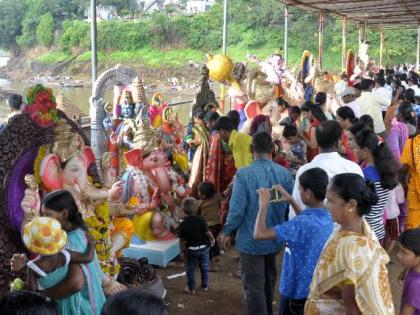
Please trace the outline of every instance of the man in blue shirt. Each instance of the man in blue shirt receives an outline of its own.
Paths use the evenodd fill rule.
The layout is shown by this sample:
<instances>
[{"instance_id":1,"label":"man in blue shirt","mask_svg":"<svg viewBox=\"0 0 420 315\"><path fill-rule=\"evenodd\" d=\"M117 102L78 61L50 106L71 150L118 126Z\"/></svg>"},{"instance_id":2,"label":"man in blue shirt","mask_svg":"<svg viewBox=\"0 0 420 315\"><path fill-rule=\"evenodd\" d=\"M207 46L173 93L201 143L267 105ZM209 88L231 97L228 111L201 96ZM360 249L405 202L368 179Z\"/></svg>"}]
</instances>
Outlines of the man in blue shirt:
<instances>
[{"instance_id":1,"label":"man in blue shirt","mask_svg":"<svg viewBox=\"0 0 420 315\"><path fill-rule=\"evenodd\" d=\"M254 161L250 166L244 167L237 171L234 182L232 196L229 206L229 211L224 230L223 244L226 249L230 246L231 238L234 230L238 229L236 237L236 247L240 254L240 262L241 276L245 293L246 305L246 313L252 315L265 315L272 314L272 304L277 273L276 266L276 256L282 244L276 240L256 241L253 237L254 226L258 212L258 197L257 190L261 188L268 188L280 183L291 194L293 187L293 178L288 171L271 160L274 146L270 135L264 132L256 134L252 141L252 146ZM271 205L272 210L267 219L267 225L273 227L284 222L287 207L287 203L276 203Z\"/></svg>"},{"instance_id":2,"label":"man in blue shirt","mask_svg":"<svg viewBox=\"0 0 420 315\"><path fill-rule=\"evenodd\" d=\"M266 225L267 208L269 203L270 193L267 189L259 189L260 207L254 231L254 237L258 240L268 240L287 241L283 259L279 291L281 295L280 315L286 315L290 314L303 315L305 303L309 293L309 288L318 259L325 244L333 230L334 225L330 214L323 204L329 179L326 172L320 168L312 168L302 173L299 179L299 189L302 200L307 207L303 211L290 194L282 186L274 186L281 194L281 200L292 204L297 211L298 216L287 222L268 229Z\"/></svg>"}]
</instances>

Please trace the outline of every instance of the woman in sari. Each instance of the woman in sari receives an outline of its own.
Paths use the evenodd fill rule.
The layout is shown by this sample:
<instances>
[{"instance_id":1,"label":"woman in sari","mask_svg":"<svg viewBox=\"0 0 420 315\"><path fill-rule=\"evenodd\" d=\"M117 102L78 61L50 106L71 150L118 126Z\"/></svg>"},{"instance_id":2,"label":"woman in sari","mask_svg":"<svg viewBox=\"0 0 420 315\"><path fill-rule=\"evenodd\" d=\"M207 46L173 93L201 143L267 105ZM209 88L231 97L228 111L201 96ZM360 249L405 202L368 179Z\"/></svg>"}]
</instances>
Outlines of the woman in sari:
<instances>
[{"instance_id":1,"label":"woman in sari","mask_svg":"<svg viewBox=\"0 0 420 315\"><path fill-rule=\"evenodd\" d=\"M363 177L356 174L345 173L334 176L327 190L327 207L331 213L333 220L340 225L332 234L324 249L318 262L310 288L310 293L305 308L305 315L320 315L369 314L394 315L394 309L386 266L390 259L363 217L370 212L371 205L376 203L377 197L373 189L367 186Z\"/></svg>"},{"instance_id":2,"label":"woman in sari","mask_svg":"<svg viewBox=\"0 0 420 315\"><path fill-rule=\"evenodd\" d=\"M207 129L211 131L209 153L207 163L205 169L205 181L210 182L214 185L217 193L223 193L229 184L231 182L236 171L232 154L231 153L228 144L223 141L219 131L213 129L216 120L220 117L218 113L212 112L208 112L205 117Z\"/></svg>"},{"instance_id":3,"label":"woman in sari","mask_svg":"<svg viewBox=\"0 0 420 315\"><path fill-rule=\"evenodd\" d=\"M342 147L340 153L344 155L344 157L356 163L356 155L354 151L350 146L348 134L348 129L358 120L355 116L354 112L350 107L346 106L342 106L337 109L336 116L337 121L340 125L342 129L342 134L341 141Z\"/></svg>"},{"instance_id":4,"label":"woman in sari","mask_svg":"<svg viewBox=\"0 0 420 315\"><path fill-rule=\"evenodd\" d=\"M302 139L306 142L307 146L307 161L310 162L315 156L319 154L319 149L315 134L316 129L322 121L327 121L327 118L319 105L316 105L311 102L306 102L301 109L305 116L307 120L311 123L308 132L304 133Z\"/></svg>"},{"instance_id":5,"label":"woman in sari","mask_svg":"<svg viewBox=\"0 0 420 315\"><path fill-rule=\"evenodd\" d=\"M406 142L402 153L401 160L402 167L401 172L406 175L406 180L402 183L406 186L407 198L407 215L406 228L409 229L415 228L420 226L420 133Z\"/></svg>"},{"instance_id":6,"label":"woman in sari","mask_svg":"<svg viewBox=\"0 0 420 315\"><path fill-rule=\"evenodd\" d=\"M209 145L209 134L204 122L205 112L199 109L194 112L193 116L194 122L194 126L192 127L193 139L189 142L189 146L196 147L192 162L190 177L188 184L192 190L192 194L194 197L198 197L197 188L200 182L204 181L204 172L208 157Z\"/></svg>"},{"instance_id":7,"label":"woman in sari","mask_svg":"<svg viewBox=\"0 0 420 315\"><path fill-rule=\"evenodd\" d=\"M388 108L385 115L384 122L387 133L391 128L391 123L394 118L395 118L397 110L399 105L403 103L404 99L404 95L405 89L401 84L399 80L398 86L396 86L394 91L393 92L393 98L391 104Z\"/></svg>"}]
</instances>

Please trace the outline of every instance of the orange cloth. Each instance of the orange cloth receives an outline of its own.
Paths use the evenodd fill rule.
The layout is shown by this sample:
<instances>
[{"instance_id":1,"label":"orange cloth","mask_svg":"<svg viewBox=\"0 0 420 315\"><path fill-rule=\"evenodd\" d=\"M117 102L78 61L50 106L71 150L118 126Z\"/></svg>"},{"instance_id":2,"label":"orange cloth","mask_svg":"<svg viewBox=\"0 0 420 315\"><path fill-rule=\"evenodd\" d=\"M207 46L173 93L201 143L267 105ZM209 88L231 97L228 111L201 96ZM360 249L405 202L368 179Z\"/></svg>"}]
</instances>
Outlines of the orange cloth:
<instances>
[{"instance_id":1,"label":"orange cloth","mask_svg":"<svg viewBox=\"0 0 420 315\"><path fill-rule=\"evenodd\" d=\"M407 211L407 229L415 228L420 226L420 135L418 135L412 139L408 139L405 144L403 152L401 158L401 164L407 164L409 171L409 179L407 193L407 200L408 204Z\"/></svg>"},{"instance_id":2,"label":"orange cloth","mask_svg":"<svg viewBox=\"0 0 420 315\"><path fill-rule=\"evenodd\" d=\"M111 232L111 236L117 233L121 234L123 237L125 241L124 247L128 247L130 243L131 238L134 232L134 225L132 221L130 219L122 217L123 218L113 218L112 223L113 227Z\"/></svg>"}]
</instances>

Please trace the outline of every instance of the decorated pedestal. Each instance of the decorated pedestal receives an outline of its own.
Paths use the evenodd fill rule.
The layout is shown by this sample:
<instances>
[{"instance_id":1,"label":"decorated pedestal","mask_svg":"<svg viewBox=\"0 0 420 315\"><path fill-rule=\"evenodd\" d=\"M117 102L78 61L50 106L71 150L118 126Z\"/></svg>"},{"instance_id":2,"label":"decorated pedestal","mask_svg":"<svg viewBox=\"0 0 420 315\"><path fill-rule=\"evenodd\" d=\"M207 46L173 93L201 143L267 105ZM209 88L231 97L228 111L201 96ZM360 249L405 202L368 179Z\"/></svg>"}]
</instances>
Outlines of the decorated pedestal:
<instances>
[{"instance_id":1,"label":"decorated pedestal","mask_svg":"<svg viewBox=\"0 0 420 315\"><path fill-rule=\"evenodd\" d=\"M172 240L166 241L149 241L145 242L141 240L134 235L131 241L130 246L122 251L123 256L138 259L143 258L147 258L149 263L150 264L165 268L171 260L180 254L180 247L178 238Z\"/></svg>"}]
</instances>

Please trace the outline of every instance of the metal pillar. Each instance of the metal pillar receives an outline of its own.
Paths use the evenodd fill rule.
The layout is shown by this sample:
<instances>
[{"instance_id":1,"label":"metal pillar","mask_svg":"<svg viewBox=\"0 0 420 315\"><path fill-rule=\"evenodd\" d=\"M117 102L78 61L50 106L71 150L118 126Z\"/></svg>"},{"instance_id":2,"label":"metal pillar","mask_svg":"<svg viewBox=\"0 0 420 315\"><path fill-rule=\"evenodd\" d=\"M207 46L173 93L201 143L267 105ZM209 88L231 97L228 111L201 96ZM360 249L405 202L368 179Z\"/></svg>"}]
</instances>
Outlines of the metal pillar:
<instances>
[{"instance_id":1,"label":"metal pillar","mask_svg":"<svg viewBox=\"0 0 420 315\"><path fill-rule=\"evenodd\" d=\"M346 61L347 57L346 53L347 47L347 21L346 17L343 17L342 22L342 71L345 71L346 65Z\"/></svg>"},{"instance_id":2,"label":"metal pillar","mask_svg":"<svg viewBox=\"0 0 420 315\"><path fill-rule=\"evenodd\" d=\"M381 28L380 35L380 42L379 59L379 68L382 69L383 69L383 56L384 40L384 33L382 29Z\"/></svg>"},{"instance_id":3,"label":"metal pillar","mask_svg":"<svg viewBox=\"0 0 420 315\"><path fill-rule=\"evenodd\" d=\"M97 34L96 13L96 0L91 0L91 19L92 17L91 26L91 52L92 74L92 89L95 82L97 78Z\"/></svg>"},{"instance_id":4,"label":"metal pillar","mask_svg":"<svg viewBox=\"0 0 420 315\"><path fill-rule=\"evenodd\" d=\"M420 26L418 26L417 31L417 44L416 61L416 71L420 71Z\"/></svg>"},{"instance_id":5,"label":"metal pillar","mask_svg":"<svg viewBox=\"0 0 420 315\"><path fill-rule=\"evenodd\" d=\"M226 54L227 50L227 29L228 17L227 13L228 9L228 0L224 0L223 13L223 38L222 53L225 54Z\"/></svg>"},{"instance_id":6,"label":"metal pillar","mask_svg":"<svg viewBox=\"0 0 420 315\"><path fill-rule=\"evenodd\" d=\"M286 4L284 7L284 50L284 61L287 66L288 56L288 12Z\"/></svg>"},{"instance_id":7,"label":"metal pillar","mask_svg":"<svg viewBox=\"0 0 420 315\"><path fill-rule=\"evenodd\" d=\"M318 33L319 40L318 59L319 66L320 70L322 70L323 52L323 39L324 21L324 13L322 12L320 12L319 17L319 35Z\"/></svg>"}]
</instances>

